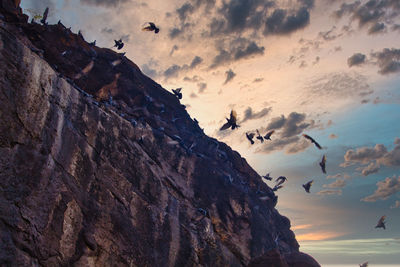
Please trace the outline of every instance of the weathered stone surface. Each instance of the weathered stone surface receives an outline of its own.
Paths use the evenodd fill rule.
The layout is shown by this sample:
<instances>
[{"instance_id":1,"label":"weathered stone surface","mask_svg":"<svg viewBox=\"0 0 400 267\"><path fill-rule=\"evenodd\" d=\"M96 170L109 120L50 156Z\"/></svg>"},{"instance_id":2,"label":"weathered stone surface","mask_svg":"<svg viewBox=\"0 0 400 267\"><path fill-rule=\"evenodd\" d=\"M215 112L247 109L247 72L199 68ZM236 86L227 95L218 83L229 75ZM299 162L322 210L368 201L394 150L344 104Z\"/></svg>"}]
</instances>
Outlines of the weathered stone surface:
<instances>
[{"instance_id":1,"label":"weathered stone surface","mask_svg":"<svg viewBox=\"0 0 400 267\"><path fill-rule=\"evenodd\" d=\"M0 11L4 15L0 22L0 254L0 265L13 266L243 266L266 255L272 255L276 262L269 266L319 266L310 256L300 253L288 219L280 215L275 208L276 196L239 154L226 145L206 136L175 97L143 74L136 65L121 55L110 50L91 46L79 36L72 33L62 25L48 25L28 24L12 0L0 0ZM269 195L270 201L260 201L260 195ZM60 54L69 50L67 58ZM111 62L122 61L114 67Z\"/></svg>"}]
</instances>

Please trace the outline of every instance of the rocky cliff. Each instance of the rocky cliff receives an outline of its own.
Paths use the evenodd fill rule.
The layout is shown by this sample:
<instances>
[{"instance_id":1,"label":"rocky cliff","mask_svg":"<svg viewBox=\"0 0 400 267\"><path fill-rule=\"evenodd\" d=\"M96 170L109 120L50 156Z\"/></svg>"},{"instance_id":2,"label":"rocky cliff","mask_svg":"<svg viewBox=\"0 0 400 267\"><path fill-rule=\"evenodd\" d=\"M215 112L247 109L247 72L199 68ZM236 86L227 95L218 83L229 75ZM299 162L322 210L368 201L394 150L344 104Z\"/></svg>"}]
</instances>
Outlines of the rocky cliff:
<instances>
[{"instance_id":1,"label":"rocky cliff","mask_svg":"<svg viewBox=\"0 0 400 267\"><path fill-rule=\"evenodd\" d=\"M223 143L206 136L175 97L143 74L137 66L121 54L88 44L80 34L75 34L60 23L56 25L42 25L27 22L27 17L20 12L19 1L0 0L0 257L0 266L275 266L320 266L310 256L299 252L299 246L290 227L290 221L275 209L277 197L240 155Z\"/></svg>"}]
</instances>

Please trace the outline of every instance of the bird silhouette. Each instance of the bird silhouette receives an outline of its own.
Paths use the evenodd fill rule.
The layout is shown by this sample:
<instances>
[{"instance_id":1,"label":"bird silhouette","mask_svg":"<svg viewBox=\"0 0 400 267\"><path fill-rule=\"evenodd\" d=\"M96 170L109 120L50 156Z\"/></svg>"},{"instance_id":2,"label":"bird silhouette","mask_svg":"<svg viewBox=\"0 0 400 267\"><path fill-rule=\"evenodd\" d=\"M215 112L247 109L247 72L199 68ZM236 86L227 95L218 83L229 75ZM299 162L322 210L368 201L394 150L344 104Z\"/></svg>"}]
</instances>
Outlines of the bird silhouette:
<instances>
[{"instance_id":1,"label":"bird silhouette","mask_svg":"<svg viewBox=\"0 0 400 267\"><path fill-rule=\"evenodd\" d=\"M326 157L324 154L323 156L320 163L319 164L323 173L326 174Z\"/></svg>"},{"instance_id":2,"label":"bird silhouette","mask_svg":"<svg viewBox=\"0 0 400 267\"><path fill-rule=\"evenodd\" d=\"M365 262L359 265L361 267L368 267L368 262Z\"/></svg>"},{"instance_id":3,"label":"bird silhouette","mask_svg":"<svg viewBox=\"0 0 400 267\"><path fill-rule=\"evenodd\" d=\"M254 142L253 139L255 135L254 133L247 133L246 131L246 137L250 142L253 146Z\"/></svg>"},{"instance_id":4,"label":"bird silhouette","mask_svg":"<svg viewBox=\"0 0 400 267\"><path fill-rule=\"evenodd\" d=\"M313 144L314 142L314 144L318 149L322 149L322 148L319 143L316 142L313 138L306 134L303 134L303 136L307 139L309 139Z\"/></svg>"},{"instance_id":5,"label":"bird silhouette","mask_svg":"<svg viewBox=\"0 0 400 267\"><path fill-rule=\"evenodd\" d=\"M231 128L233 130L241 126L237 124L237 115L236 111L232 110L230 114L230 119L226 118L227 122L219 129L221 130L225 130L229 128Z\"/></svg>"},{"instance_id":6,"label":"bird silhouette","mask_svg":"<svg viewBox=\"0 0 400 267\"><path fill-rule=\"evenodd\" d=\"M176 89L172 89L172 91L174 94L178 99L182 99L182 94L181 92L182 88L178 88Z\"/></svg>"},{"instance_id":7,"label":"bird silhouette","mask_svg":"<svg viewBox=\"0 0 400 267\"><path fill-rule=\"evenodd\" d=\"M115 44L114 47L117 47L118 50L122 49L124 45L123 41L121 40L123 39L118 39L120 40L114 40Z\"/></svg>"},{"instance_id":8,"label":"bird silhouette","mask_svg":"<svg viewBox=\"0 0 400 267\"><path fill-rule=\"evenodd\" d=\"M271 178L270 173L268 173L264 176L261 177L267 180L272 181L272 176Z\"/></svg>"},{"instance_id":9,"label":"bird silhouette","mask_svg":"<svg viewBox=\"0 0 400 267\"><path fill-rule=\"evenodd\" d=\"M385 220L386 216L382 216L379 220L376 226L374 227L377 228L381 228L386 229L385 222L386 224Z\"/></svg>"},{"instance_id":10,"label":"bird silhouette","mask_svg":"<svg viewBox=\"0 0 400 267\"><path fill-rule=\"evenodd\" d=\"M43 14L43 16L40 22L44 25L48 24L47 23L46 21L48 16L49 9L47 6Z\"/></svg>"},{"instance_id":11,"label":"bird silhouette","mask_svg":"<svg viewBox=\"0 0 400 267\"><path fill-rule=\"evenodd\" d=\"M268 132L264 137L265 140L272 140L270 138L271 136L275 131L276 130L272 130Z\"/></svg>"},{"instance_id":12,"label":"bird silhouette","mask_svg":"<svg viewBox=\"0 0 400 267\"><path fill-rule=\"evenodd\" d=\"M307 183L302 185L306 192L309 193L310 193L310 189L314 181L312 180L308 182Z\"/></svg>"},{"instance_id":13,"label":"bird silhouette","mask_svg":"<svg viewBox=\"0 0 400 267\"><path fill-rule=\"evenodd\" d=\"M279 186L285 182L286 180L287 182L287 178L284 176L280 176L275 180L277 184L276 183L275 187Z\"/></svg>"},{"instance_id":14,"label":"bird silhouette","mask_svg":"<svg viewBox=\"0 0 400 267\"><path fill-rule=\"evenodd\" d=\"M261 143L265 142L264 141L263 137L261 136L257 128L256 133L257 131L257 137L255 137L259 140L260 140Z\"/></svg>"},{"instance_id":15,"label":"bird silhouette","mask_svg":"<svg viewBox=\"0 0 400 267\"><path fill-rule=\"evenodd\" d=\"M142 27L142 31L154 31L156 35L159 32L159 28L157 27L156 26L153 22L149 22L149 26L147 26L143 28Z\"/></svg>"}]
</instances>

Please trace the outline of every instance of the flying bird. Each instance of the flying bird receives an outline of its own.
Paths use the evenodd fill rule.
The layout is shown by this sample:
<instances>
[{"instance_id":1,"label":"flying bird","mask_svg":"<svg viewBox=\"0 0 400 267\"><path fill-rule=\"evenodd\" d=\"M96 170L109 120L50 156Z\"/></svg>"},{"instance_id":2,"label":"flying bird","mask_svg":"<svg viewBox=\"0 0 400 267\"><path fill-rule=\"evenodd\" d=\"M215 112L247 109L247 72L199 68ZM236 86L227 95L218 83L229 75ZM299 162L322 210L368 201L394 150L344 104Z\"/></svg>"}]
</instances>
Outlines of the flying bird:
<instances>
[{"instance_id":1,"label":"flying bird","mask_svg":"<svg viewBox=\"0 0 400 267\"><path fill-rule=\"evenodd\" d=\"M319 164L321 168L323 173L326 174L326 157L324 154L321 161Z\"/></svg>"},{"instance_id":2,"label":"flying bird","mask_svg":"<svg viewBox=\"0 0 400 267\"><path fill-rule=\"evenodd\" d=\"M303 136L307 139L309 139L313 144L314 142L314 144L318 149L322 149L322 148L313 138L306 134L303 134Z\"/></svg>"},{"instance_id":3,"label":"flying bird","mask_svg":"<svg viewBox=\"0 0 400 267\"><path fill-rule=\"evenodd\" d=\"M261 143L265 142L264 141L263 137L261 136L257 128L256 133L257 131L257 137L255 137L259 140L260 140Z\"/></svg>"},{"instance_id":4,"label":"flying bird","mask_svg":"<svg viewBox=\"0 0 400 267\"><path fill-rule=\"evenodd\" d=\"M246 137L250 142L253 146L254 142L253 139L255 135L254 133L247 133L246 131Z\"/></svg>"},{"instance_id":5,"label":"flying bird","mask_svg":"<svg viewBox=\"0 0 400 267\"><path fill-rule=\"evenodd\" d=\"M118 39L120 40L114 40L115 44L114 47L117 47L118 50L122 49L124 45L123 41L121 40L123 39Z\"/></svg>"},{"instance_id":6,"label":"flying bird","mask_svg":"<svg viewBox=\"0 0 400 267\"><path fill-rule=\"evenodd\" d=\"M237 128L241 126L237 124L237 115L236 111L232 110L230 114L230 119L226 118L227 122L219 129L221 130L225 130L229 128L231 128L233 131L236 127Z\"/></svg>"},{"instance_id":7,"label":"flying bird","mask_svg":"<svg viewBox=\"0 0 400 267\"><path fill-rule=\"evenodd\" d=\"M376 226L374 227L377 228L381 228L386 229L385 224L386 223L385 220L386 216L382 216L379 220Z\"/></svg>"},{"instance_id":8,"label":"flying bird","mask_svg":"<svg viewBox=\"0 0 400 267\"><path fill-rule=\"evenodd\" d=\"M272 130L268 132L264 137L265 140L272 140L270 138L271 136L275 131L276 130Z\"/></svg>"},{"instance_id":9,"label":"flying bird","mask_svg":"<svg viewBox=\"0 0 400 267\"><path fill-rule=\"evenodd\" d=\"M287 181L287 178L284 176L280 176L275 180L277 184L274 186L276 187L280 186L282 184L286 181Z\"/></svg>"},{"instance_id":10,"label":"flying bird","mask_svg":"<svg viewBox=\"0 0 400 267\"><path fill-rule=\"evenodd\" d=\"M143 28L142 27L142 31L154 31L156 35L159 32L159 28L157 27L156 26L153 22L149 22L149 26L147 26Z\"/></svg>"},{"instance_id":11,"label":"flying bird","mask_svg":"<svg viewBox=\"0 0 400 267\"><path fill-rule=\"evenodd\" d=\"M312 180L308 182L307 183L302 185L306 192L309 193L310 193L310 189L314 181Z\"/></svg>"},{"instance_id":12,"label":"flying bird","mask_svg":"<svg viewBox=\"0 0 400 267\"><path fill-rule=\"evenodd\" d=\"M182 99L182 94L181 92L182 88L178 88L176 89L172 89L172 91L174 94L178 99Z\"/></svg>"},{"instance_id":13,"label":"flying bird","mask_svg":"<svg viewBox=\"0 0 400 267\"><path fill-rule=\"evenodd\" d=\"M48 15L49 9L47 6L43 14L43 16L40 22L44 25L48 24L46 22Z\"/></svg>"},{"instance_id":14,"label":"flying bird","mask_svg":"<svg viewBox=\"0 0 400 267\"><path fill-rule=\"evenodd\" d=\"M368 267L368 262L365 262L359 265L361 267Z\"/></svg>"},{"instance_id":15,"label":"flying bird","mask_svg":"<svg viewBox=\"0 0 400 267\"><path fill-rule=\"evenodd\" d=\"M272 181L272 176L271 178L270 173L268 173L264 176L261 177L267 180Z\"/></svg>"}]
</instances>

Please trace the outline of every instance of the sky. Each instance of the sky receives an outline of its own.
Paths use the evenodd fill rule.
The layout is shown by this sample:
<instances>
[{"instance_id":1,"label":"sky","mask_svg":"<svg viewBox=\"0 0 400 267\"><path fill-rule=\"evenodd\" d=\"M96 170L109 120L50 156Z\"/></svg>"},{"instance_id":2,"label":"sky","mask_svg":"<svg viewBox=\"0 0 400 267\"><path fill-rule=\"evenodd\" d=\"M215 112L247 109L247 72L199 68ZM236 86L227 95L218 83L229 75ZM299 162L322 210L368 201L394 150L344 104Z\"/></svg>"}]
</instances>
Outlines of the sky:
<instances>
[{"instance_id":1,"label":"sky","mask_svg":"<svg viewBox=\"0 0 400 267\"><path fill-rule=\"evenodd\" d=\"M50 9L48 21L55 24L59 19L76 33L80 29L87 42L96 40L99 47L112 47L115 39L123 38L125 55L138 65L144 73L169 90L182 86L183 102L192 117L197 119L207 134L226 143L239 152L260 175L270 173L273 178L283 175L289 179L277 193L279 197L277 210L290 219L301 250L312 255L324 266L331 264L355 266L369 260L371 266L400 263L400 46L400 0L167 0L163 1L153 0L22 0L22 9L30 15L41 14L47 5ZM269 140L251 145L244 135L257 129L263 134L270 130L276 130ZM233 108L238 113L239 130L218 131ZM158 34L140 30L151 20L161 29ZM309 134L324 148L320 151L301 135ZM386 230L374 228L380 217L386 215ZM322 174L319 164L323 155L327 157L327 174ZM314 179L310 195L303 190L302 184ZM273 188L274 182L265 181Z\"/></svg>"}]
</instances>

